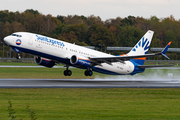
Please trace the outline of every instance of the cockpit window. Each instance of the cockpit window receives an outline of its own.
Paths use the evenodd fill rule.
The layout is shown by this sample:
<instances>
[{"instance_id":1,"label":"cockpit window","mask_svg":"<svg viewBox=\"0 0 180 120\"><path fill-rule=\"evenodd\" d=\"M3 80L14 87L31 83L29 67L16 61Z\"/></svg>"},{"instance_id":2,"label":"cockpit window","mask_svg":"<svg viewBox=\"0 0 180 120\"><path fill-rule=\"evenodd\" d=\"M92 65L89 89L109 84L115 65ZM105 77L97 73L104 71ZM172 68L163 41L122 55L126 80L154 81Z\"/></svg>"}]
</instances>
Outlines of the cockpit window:
<instances>
[{"instance_id":1,"label":"cockpit window","mask_svg":"<svg viewBox=\"0 0 180 120\"><path fill-rule=\"evenodd\" d=\"M10 36L22 37L22 35L13 34Z\"/></svg>"}]
</instances>

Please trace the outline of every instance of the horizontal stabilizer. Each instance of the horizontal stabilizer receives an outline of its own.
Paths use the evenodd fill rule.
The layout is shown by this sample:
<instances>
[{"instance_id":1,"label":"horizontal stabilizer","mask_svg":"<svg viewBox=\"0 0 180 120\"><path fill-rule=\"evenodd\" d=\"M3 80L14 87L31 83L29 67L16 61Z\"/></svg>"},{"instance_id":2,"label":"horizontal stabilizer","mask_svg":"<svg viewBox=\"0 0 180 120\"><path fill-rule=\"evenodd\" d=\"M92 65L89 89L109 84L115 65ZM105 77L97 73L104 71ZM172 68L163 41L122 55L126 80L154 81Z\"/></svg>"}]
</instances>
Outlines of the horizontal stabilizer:
<instances>
[{"instance_id":1,"label":"horizontal stabilizer","mask_svg":"<svg viewBox=\"0 0 180 120\"><path fill-rule=\"evenodd\" d=\"M162 53L161 54L168 59L170 59L168 56Z\"/></svg>"},{"instance_id":2,"label":"horizontal stabilizer","mask_svg":"<svg viewBox=\"0 0 180 120\"><path fill-rule=\"evenodd\" d=\"M136 67L141 68L149 68L162 67L171 67L175 65L139 65Z\"/></svg>"}]
</instances>

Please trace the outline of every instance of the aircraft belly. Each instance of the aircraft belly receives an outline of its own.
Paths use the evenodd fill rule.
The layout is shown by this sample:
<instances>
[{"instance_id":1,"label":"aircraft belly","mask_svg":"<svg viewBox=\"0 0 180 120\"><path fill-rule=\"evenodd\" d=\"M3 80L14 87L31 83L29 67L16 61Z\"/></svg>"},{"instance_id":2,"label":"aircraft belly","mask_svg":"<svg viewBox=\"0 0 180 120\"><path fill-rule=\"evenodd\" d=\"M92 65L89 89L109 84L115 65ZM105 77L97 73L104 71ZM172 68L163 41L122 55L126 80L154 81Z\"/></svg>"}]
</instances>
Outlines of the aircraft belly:
<instances>
[{"instance_id":1,"label":"aircraft belly","mask_svg":"<svg viewBox=\"0 0 180 120\"><path fill-rule=\"evenodd\" d=\"M112 65L111 65L104 63L103 62L102 66L96 66L99 68L103 70L105 70L115 73L122 75L125 74L131 74L129 73L133 72L134 68L134 65L130 62L129 61L125 62L126 64L119 63L121 64L116 63L112 63Z\"/></svg>"}]
</instances>

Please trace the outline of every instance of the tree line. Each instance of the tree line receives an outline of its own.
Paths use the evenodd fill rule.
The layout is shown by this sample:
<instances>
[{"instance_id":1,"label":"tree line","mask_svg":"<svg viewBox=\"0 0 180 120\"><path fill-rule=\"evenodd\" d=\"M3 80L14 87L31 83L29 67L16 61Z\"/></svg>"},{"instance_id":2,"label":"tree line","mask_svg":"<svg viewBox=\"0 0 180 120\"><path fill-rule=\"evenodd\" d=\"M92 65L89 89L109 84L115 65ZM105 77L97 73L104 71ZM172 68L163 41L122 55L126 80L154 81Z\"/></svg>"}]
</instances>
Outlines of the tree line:
<instances>
[{"instance_id":1,"label":"tree line","mask_svg":"<svg viewBox=\"0 0 180 120\"><path fill-rule=\"evenodd\" d=\"M155 32L151 46L152 47L164 47L169 41L173 41L171 47L176 47L176 48L180 47L180 20L176 20L172 15L166 18L158 18L155 16L151 16L148 20L142 17L138 17L130 16L123 18L119 17L112 19L108 19L104 21L98 16L91 15L87 17L82 15L80 16L76 15L72 15L64 16L59 15L55 17L49 14L45 15L41 14L38 10L28 9L21 13L19 12L11 12L7 10L0 11L0 43L2 43L4 37L13 33L14 32L24 31L29 32L45 35L54 38L73 43L80 45L87 46L87 45L92 46L100 47L101 46L105 47L109 46L122 47L133 47L137 42L145 33L148 30L152 30ZM170 54L176 57L173 59L179 59L179 54L175 53ZM2 46L1 44L0 55L2 57ZM6 46L5 49L9 49Z\"/></svg>"}]
</instances>

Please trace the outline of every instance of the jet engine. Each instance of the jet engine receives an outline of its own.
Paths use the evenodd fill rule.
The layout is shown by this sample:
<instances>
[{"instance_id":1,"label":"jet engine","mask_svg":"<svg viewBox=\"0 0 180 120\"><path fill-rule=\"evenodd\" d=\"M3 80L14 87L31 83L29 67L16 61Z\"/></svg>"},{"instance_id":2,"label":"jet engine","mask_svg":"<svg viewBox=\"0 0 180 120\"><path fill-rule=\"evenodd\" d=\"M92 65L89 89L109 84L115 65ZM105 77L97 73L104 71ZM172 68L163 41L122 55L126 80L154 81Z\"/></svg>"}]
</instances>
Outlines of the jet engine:
<instances>
[{"instance_id":1,"label":"jet engine","mask_svg":"<svg viewBox=\"0 0 180 120\"><path fill-rule=\"evenodd\" d=\"M91 61L87 58L82 56L73 55L70 59L70 63L73 65L75 65L81 67L87 68L88 67L91 65Z\"/></svg>"},{"instance_id":2,"label":"jet engine","mask_svg":"<svg viewBox=\"0 0 180 120\"><path fill-rule=\"evenodd\" d=\"M40 65L51 68L55 65L55 62L51 60L37 56L36 56L34 60L36 64Z\"/></svg>"}]
</instances>

